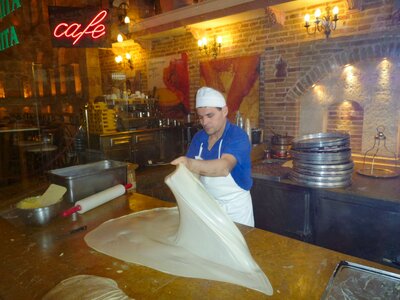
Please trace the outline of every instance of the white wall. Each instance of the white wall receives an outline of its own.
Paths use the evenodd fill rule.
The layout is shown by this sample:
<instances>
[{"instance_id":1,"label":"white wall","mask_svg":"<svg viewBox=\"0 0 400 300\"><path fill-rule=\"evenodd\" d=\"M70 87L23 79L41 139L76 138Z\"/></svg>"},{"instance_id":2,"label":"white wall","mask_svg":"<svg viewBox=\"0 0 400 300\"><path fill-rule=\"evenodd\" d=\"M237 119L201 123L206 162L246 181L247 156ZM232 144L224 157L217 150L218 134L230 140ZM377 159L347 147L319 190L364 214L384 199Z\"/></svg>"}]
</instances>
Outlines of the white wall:
<instances>
[{"instance_id":1,"label":"white wall","mask_svg":"<svg viewBox=\"0 0 400 300\"><path fill-rule=\"evenodd\" d=\"M400 58L392 59L377 59L360 62L351 66L345 66L333 74L323 79L307 93L300 98L300 135L326 131L327 109L329 105L349 100L358 102L364 108L364 114L362 140L362 154L373 146L376 129L379 125L383 125L385 128L384 134L387 136L386 145L389 150L399 152L400 148L400 135L399 131L400 117ZM393 156L387 152L381 154L385 156Z\"/></svg>"}]
</instances>

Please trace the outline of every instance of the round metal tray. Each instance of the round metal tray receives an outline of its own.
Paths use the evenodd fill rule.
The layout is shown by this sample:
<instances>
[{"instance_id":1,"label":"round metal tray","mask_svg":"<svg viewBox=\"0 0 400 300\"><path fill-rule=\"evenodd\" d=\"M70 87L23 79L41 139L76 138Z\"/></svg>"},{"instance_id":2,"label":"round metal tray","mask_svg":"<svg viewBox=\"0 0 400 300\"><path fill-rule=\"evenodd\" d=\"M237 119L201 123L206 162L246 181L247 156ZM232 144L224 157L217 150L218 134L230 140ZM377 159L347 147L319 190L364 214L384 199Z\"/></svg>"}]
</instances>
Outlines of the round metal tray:
<instances>
[{"instance_id":1,"label":"round metal tray","mask_svg":"<svg viewBox=\"0 0 400 300\"><path fill-rule=\"evenodd\" d=\"M348 176L352 174L353 173L353 169L344 170L338 171L339 170L333 171L318 171L305 169L293 168L293 170L300 174L317 177L335 177Z\"/></svg>"},{"instance_id":2,"label":"round metal tray","mask_svg":"<svg viewBox=\"0 0 400 300\"><path fill-rule=\"evenodd\" d=\"M315 148L334 147L341 146L349 142L351 136L347 133L331 132L333 133L320 133L305 135L300 137L293 140L292 145L293 149L311 149Z\"/></svg>"},{"instance_id":3,"label":"round metal tray","mask_svg":"<svg viewBox=\"0 0 400 300\"><path fill-rule=\"evenodd\" d=\"M339 164L348 163L351 159L351 149L347 149L343 151L334 152L318 153L311 153L296 151L291 150L290 152L294 160L297 160L302 163L307 163L311 164L324 165Z\"/></svg>"},{"instance_id":4,"label":"round metal tray","mask_svg":"<svg viewBox=\"0 0 400 300\"><path fill-rule=\"evenodd\" d=\"M363 169L357 170L357 173L361 175L377 178L394 178L399 176L400 174L399 172L396 172L392 170L379 168L372 168L374 169L369 168L365 168Z\"/></svg>"},{"instance_id":5,"label":"round metal tray","mask_svg":"<svg viewBox=\"0 0 400 300\"><path fill-rule=\"evenodd\" d=\"M303 174L299 173L294 170L290 171L290 176L294 178L306 181L315 182L327 183L340 182L345 182L351 179L351 177L352 173L344 175L338 176L326 176L328 177L322 176L315 176Z\"/></svg>"},{"instance_id":6,"label":"round metal tray","mask_svg":"<svg viewBox=\"0 0 400 300\"><path fill-rule=\"evenodd\" d=\"M293 168L296 169L304 169L312 171L339 171L353 169L355 164L351 161L346 163L341 164L337 164L325 165L324 164L320 165L303 163L298 161L293 161Z\"/></svg>"},{"instance_id":7,"label":"round metal tray","mask_svg":"<svg viewBox=\"0 0 400 300\"><path fill-rule=\"evenodd\" d=\"M306 153L322 153L335 152L342 151L348 149L350 149L350 142L346 142L341 145L335 146L320 147L314 148L291 148L294 150L300 151Z\"/></svg>"},{"instance_id":8,"label":"round metal tray","mask_svg":"<svg viewBox=\"0 0 400 300\"><path fill-rule=\"evenodd\" d=\"M351 185L351 177L347 179L340 181L324 182L306 179L298 177L292 172L289 174L289 178L294 181L301 184L312 187L325 188L333 188L346 187Z\"/></svg>"},{"instance_id":9,"label":"round metal tray","mask_svg":"<svg viewBox=\"0 0 400 300\"><path fill-rule=\"evenodd\" d=\"M291 178L289 178L296 182L302 184L306 186L320 188L337 188L346 187L351 185L351 182L352 181L340 183L342 182L334 183L327 183L311 182L299 180Z\"/></svg>"}]
</instances>

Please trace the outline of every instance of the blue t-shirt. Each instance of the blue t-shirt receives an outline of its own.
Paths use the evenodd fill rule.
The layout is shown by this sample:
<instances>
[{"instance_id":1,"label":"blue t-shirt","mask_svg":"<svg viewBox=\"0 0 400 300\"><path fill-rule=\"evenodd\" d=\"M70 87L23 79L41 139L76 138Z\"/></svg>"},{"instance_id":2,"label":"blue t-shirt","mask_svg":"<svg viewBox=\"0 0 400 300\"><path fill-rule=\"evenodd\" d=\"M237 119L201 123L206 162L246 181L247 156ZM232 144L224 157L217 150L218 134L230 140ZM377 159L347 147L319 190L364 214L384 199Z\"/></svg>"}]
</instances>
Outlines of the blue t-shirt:
<instances>
[{"instance_id":1,"label":"blue t-shirt","mask_svg":"<svg viewBox=\"0 0 400 300\"><path fill-rule=\"evenodd\" d=\"M220 143L222 139L220 155L227 154L233 155L236 159L237 163L230 173L236 183L244 190L250 190L252 185L251 170L251 156L250 158L251 147L248 135L239 127L227 121L224 132L221 138L215 143L210 151L208 149L208 134L203 130L197 132L193 138L188 150L186 156L190 158L194 158L199 155L201 145L203 142L201 157L204 160L218 159Z\"/></svg>"}]
</instances>

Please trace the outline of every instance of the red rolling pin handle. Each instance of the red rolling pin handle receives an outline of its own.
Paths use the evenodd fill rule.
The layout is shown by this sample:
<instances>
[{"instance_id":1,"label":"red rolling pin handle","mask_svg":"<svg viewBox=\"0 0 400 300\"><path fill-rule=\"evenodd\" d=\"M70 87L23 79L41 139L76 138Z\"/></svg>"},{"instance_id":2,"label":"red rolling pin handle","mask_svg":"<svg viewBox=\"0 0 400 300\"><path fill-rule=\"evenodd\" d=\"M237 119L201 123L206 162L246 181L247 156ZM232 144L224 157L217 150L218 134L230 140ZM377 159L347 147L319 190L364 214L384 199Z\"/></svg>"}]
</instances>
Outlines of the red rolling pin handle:
<instances>
[{"instance_id":1,"label":"red rolling pin handle","mask_svg":"<svg viewBox=\"0 0 400 300\"><path fill-rule=\"evenodd\" d=\"M74 206L69 209L64 211L62 214L63 217L66 217L80 210L81 210L81 206L79 205L75 206Z\"/></svg>"},{"instance_id":2,"label":"red rolling pin handle","mask_svg":"<svg viewBox=\"0 0 400 300\"><path fill-rule=\"evenodd\" d=\"M83 208L79 205L75 205L77 206L74 206L69 209L64 211L62 214L63 217L66 217L72 214L81 210ZM124 186L126 190L132 187L132 185L133 184L129 183L125 185Z\"/></svg>"}]
</instances>

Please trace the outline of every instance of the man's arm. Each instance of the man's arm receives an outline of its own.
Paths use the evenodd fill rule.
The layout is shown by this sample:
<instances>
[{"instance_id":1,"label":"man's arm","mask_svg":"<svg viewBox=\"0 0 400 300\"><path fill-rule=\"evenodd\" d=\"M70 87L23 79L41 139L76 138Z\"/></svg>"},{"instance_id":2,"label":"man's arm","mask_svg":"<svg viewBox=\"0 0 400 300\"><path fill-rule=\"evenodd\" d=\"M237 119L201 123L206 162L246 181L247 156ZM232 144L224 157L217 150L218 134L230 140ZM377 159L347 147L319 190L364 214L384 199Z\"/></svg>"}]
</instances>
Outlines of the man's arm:
<instances>
[{"instance_id":1,"label":"man's arm","mask_svg":"<svg viewBox=\"0 0 400 300\"><path fill-rule=\"evenodd\" d=\"M235 166L237 162L236 158L230 154L223 154L220 159L210 160L199 160L193 159L183 156L179 157L171 162L172 165L176 165L180 163L184 164L191 172L205 176L215 177L222 176L228 176L231 171Z\"/></svg>"}]
</instances>

